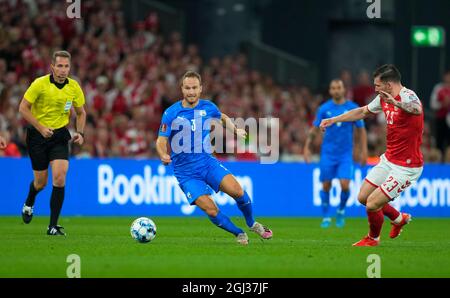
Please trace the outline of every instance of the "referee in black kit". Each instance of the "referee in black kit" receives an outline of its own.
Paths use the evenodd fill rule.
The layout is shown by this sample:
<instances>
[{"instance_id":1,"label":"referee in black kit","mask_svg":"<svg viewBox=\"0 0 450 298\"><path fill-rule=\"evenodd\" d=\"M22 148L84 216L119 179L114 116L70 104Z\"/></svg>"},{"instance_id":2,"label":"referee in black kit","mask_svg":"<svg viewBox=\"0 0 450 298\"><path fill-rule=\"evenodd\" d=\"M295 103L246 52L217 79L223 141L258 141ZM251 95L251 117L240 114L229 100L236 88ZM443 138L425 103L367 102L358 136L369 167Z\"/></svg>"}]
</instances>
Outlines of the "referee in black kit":
<instances>
[{"instance_id":1,"label":"referee in black kit","mask_svg":"<svg viewBox=\"0 0 450 298\"><path fill-rule=\"evenodd\" d=\"M58 51L53 53L51 65L52 73L35 79L25 93L19 107L19 112L28 122L30 126L27 130L26 142L34 174L34 179L30 184L28 196L22 210L23 221L27 224L31 222L36 195L46 186L48 178L48 166L51 164L53 188L50 201L50 223L47 230L47 235L65 235L63 228L57 224L64 199L66 175L69 167L69 142L72 138L69 131L66 127L70 119L70 113L72 106L76 114L76 132L73 137L74 143L82 145L84 141L83 131L85 126L86 114L84 107L85 99L82 89L76 81L68 77L70 69L71 55L66 51Z\"/></svg>"}]
</instances>

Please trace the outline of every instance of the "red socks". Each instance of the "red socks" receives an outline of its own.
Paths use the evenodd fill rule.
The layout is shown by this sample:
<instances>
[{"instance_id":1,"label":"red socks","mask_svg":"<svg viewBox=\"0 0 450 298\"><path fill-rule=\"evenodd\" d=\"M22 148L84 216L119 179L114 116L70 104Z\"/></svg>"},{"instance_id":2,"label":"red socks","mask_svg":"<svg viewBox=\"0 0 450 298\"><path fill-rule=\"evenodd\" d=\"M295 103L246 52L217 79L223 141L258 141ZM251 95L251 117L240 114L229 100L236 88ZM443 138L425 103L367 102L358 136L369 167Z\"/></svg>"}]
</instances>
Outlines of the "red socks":
<instances>
[{"instance_id":1,"label":"red socks","mask_svg":"<svg viewBox=\"0 0 450 298\"><path fill-rule=\"evenodd\" d=\"M392 222L400 216L400 212L398 211L393 207L389 204L387 202L382 209L382 211Z\"/></svg>"},{"instance_id":2,"label":"red socks","mask_svg":"<svg viewBox=\"0 0 450 298\"><path fill-rule=\"evenodd\" d=\"M373 212L369 211L367 211L370 231L368 235L372 238L377 240L380 235L381 231L384 220L384 215L382 210L381 210Z\"/></svg>"}]
</instances>

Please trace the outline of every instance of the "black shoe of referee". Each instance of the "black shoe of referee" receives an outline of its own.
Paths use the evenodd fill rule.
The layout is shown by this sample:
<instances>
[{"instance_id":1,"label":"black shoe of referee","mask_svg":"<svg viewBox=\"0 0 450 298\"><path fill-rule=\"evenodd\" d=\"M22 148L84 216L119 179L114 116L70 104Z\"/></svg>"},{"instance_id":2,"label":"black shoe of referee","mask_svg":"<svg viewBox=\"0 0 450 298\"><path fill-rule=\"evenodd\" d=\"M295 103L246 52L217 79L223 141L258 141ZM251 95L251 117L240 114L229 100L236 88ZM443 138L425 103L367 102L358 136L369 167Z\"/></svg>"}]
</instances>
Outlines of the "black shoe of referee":
<instances>
[{"instance_id":1,"label":"black shoe of referee","mask_svg":"<svg viewBox=\"0 0 450 298\"><path fill-rule=\"evenodd\" d=\"M58 225L54 226L49 226L47 231L47 235L60 236L66 236L66 234L64 232L64 228L61 226Z\"/></svg>"},{"instance_id":2,"label":"black shoe of referee","mask_svg":"<svg viewBox=\"0 0 450 298\"><path fill-rule=\"evenodd\" d=\"M22 217L23 221L25 224L29 224L31 221L33 217L33 207L26 206L25 203L22 210Z\"/></svg>"}]
</instances>

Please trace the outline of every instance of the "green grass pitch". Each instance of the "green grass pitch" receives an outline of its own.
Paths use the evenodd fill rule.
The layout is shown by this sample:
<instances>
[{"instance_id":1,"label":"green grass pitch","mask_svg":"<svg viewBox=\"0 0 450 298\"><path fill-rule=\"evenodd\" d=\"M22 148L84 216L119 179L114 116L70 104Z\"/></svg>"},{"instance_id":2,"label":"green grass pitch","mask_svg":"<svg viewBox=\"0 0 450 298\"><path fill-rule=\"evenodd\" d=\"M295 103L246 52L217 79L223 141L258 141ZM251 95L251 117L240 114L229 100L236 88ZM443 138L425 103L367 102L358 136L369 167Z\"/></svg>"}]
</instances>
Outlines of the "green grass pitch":
<instances>
[{"instance_id":1,"label":"green grass pitch","mask_svg":"<svg viewBox=\"0 0 450 298\"><path fill-rule=\"evenodd\" d=\"M134 217L63 217L60 222L66 229L68 237L52 237L45 234L48 217L35 217L29 225L22 224L20 217L0 217L0 277L66 277L67 255L76 254L81 257L81 277L310 277L365 277L369 264L366 257L371 254L379 254L381 261L381 277L450 277L450 219L414 218L412 223L408 225L398 239L393 240L388 237L390 226L385 220L380 246L372 248L357 248L350 246L367 233L368 226L365 218L349 218L344 229L334 227L324 230L319 227L320 218L262 218L258 220L274 229L274 239L261 241L256 234L249 232L250 244L245 247L239 246L231 235L213 226L206 217L153 217L158 229L157 237L153 242L145 244L136 243L130 236L129 229ZM242 218L233 218L234 222L242 227L246 225Z\"/></svg>"}]
</instances>

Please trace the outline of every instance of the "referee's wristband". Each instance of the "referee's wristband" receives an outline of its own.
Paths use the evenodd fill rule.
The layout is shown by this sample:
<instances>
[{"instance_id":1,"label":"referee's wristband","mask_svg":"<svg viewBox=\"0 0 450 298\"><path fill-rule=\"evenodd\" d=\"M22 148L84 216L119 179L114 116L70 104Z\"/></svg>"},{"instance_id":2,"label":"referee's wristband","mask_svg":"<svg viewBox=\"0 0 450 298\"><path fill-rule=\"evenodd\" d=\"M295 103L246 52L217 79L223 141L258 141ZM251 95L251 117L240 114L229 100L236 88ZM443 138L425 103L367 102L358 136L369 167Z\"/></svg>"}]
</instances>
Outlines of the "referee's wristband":
<instances>
[{"instance_id":1,"label":"referee's wristband","mask_svg":"<svg viewBox=\"0 0 450 298\"><path fill-rule=\"evenodd\" d=\"M84 133L82 132L76 132L83 137L84 140Z\"/></svg>"}]
</instances>

